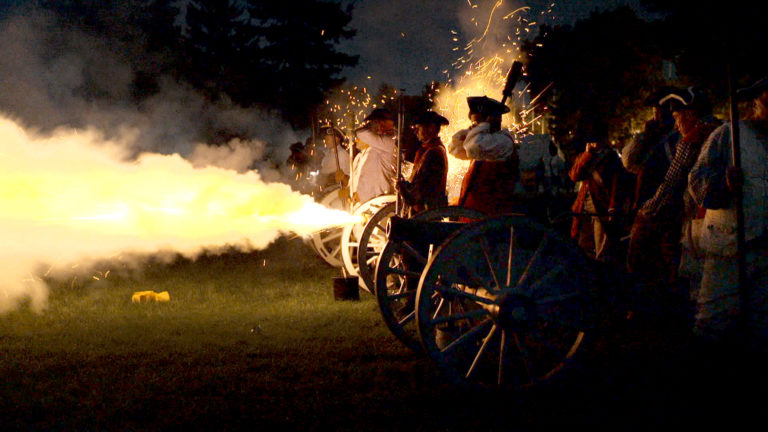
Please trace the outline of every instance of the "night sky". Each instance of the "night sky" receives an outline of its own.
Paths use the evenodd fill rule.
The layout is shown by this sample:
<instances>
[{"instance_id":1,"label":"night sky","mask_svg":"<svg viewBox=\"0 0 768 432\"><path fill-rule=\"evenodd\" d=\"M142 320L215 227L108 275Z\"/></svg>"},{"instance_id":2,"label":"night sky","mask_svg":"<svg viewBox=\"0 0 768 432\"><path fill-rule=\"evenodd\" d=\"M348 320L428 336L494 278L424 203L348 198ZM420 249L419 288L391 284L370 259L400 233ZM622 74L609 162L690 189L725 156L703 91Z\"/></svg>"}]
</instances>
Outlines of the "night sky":
<instances>
[{"instance_id":1,"label":"night sky","mask_svg":"<svg viewBox=\"0 0 768 432\"><path fill-rule=\"evenodd\" d=\"M356 0L351 27L357 29L357 37L343 46L344 51L360 55L359 63L355 68L344 71L350 82L374 89L384 82L399 88L405 88L407 93L418 93L424 85L434 80L439 81L446 79L442 71L449 68L457 57L451 31L455 29L462 37L472 36L469 31L475 31L469 21L472 11L467 0ZM555 3L552 14L546 17L549 24L571 24L577 20L587 18L593 9L610 9L626 4L636 9L641 17L652 18L640 7L640 0L540 0L516 1L504 0L507 9L530 5L530 10L526 16L534 20L540 11L546 11L551 4ZM493 5L493 0L469 0L472 4Z\"/></svg>"}]
</instances>

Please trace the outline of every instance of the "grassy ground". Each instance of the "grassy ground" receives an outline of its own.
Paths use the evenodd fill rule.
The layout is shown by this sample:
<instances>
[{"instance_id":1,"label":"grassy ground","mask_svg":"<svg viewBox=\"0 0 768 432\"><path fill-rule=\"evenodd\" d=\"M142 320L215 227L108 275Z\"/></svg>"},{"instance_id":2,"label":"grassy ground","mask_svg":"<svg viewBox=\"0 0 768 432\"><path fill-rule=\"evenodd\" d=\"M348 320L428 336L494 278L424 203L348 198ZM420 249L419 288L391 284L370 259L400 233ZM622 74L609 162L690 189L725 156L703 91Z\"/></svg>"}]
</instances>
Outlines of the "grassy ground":
<instances>
[{"instance_id":1,"label":"grassy ground","mask_svg":"<svg viewBox=\"0 0 768 432\"><path fill-rule=\"evenodd\" d=\"M333 301L331 278L338 275L297 240L281 240L265 251L204 256L195 261L180 259L167 263L149 260L137 270L115 266L106 279L50 280L52 292L49 309L41 315L22 310L0 317L0 429L5 430L400 430L514 430L547 429L560 425L588 424L617 427L657 426L698 417L696 413L720 396L699 398L692 366L670 343L650 344L634 330L619 329L601 337L580 368L550 386L519 394L470 393L450 386L429 362L401 346L383 325L373 298L363 293L361 302ZM143 290L170 291L170 303L132 305L131 293ZM728 414L747 416L753 406L730 403ZM704 388L711 392L711 378Z\"/></svg>"}]
</instances>

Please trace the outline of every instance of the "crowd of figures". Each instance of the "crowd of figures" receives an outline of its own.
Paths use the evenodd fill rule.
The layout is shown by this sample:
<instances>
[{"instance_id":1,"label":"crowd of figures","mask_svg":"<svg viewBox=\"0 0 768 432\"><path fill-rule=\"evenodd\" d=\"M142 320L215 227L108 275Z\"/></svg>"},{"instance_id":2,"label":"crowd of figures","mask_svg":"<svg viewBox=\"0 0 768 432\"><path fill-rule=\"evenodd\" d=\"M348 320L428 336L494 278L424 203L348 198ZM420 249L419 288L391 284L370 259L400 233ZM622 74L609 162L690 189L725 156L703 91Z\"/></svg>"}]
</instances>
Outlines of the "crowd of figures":
<instances>
[{"instance_id":1,"label":"crowd of figures","mask_svg":"<svg viewBox=\"0 0 768 432\"><path fill-rule=\"evenodd\" d=\"M411 126L420 144L409 159L413 166L407 178L398 178L395 116L383 107L372 111L350 141L356 150L350 164L350 144L340 130L329 126L320 129L318 145L295 143L288 164L316 190L335 185L342 187L357 205L377 196L399 192L408 215L450 204L470 208L491 215L521 213L550 222L565 198L572 217L570 235L591 258L631 275L636 287L662 306L686 318L697 340L710 342L739 341L758 349L768 348L768 78L738 92L738 98L751 104L751 111L738 123L744 164L737 169L731 162L731 125L714 116L711 102L702 88L661 88L645 102L654 113L643 130L618 149L608 144L608 126L595 120L577 133L582 151L566 157L551 141L547 157L524 157L526 140L501 127L501 119L510 107L486 96L467 98L471 127L457 132L446 146L438 135L449 120L433 111L422 113ZM734 195L743 190L747 269L746 286L739 286ZM448 154L470 162L456 202L447 202Z\"/></svg>"}]
</instances>

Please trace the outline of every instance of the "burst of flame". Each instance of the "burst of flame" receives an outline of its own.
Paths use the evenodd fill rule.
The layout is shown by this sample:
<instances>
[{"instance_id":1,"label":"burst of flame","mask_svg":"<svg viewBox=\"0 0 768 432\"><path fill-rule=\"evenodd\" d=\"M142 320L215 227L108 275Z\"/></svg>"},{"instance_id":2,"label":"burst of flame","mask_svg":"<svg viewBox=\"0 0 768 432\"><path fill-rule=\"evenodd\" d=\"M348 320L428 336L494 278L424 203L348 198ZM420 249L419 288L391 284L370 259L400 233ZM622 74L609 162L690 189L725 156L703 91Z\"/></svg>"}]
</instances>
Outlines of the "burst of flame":
<instances>
[{"instance_id":1,"label":"burst of flame","mask_svg":"<svg viewBox=\"0 0 768 432\"><path fill-rule=\"evenodd\" d=\"M30 292L19 288L19 268L25 268L25 275L33 272L29 266L42 262L59 263L91 257L100 258L123 251L154 252L160 249L169 249L192 256L204 248L228 245L263 248L281 232L293 232L304 235L329 226L358 222L346 212L324 208L309 197L292 191L289 186L278 183L264 183L256 172L241 173L214 167L196 168L178 155L143 154L136 160L126 161L125 144L105 141L96 132L60 130L51 136L39 136L0 115L0 239L0 312L9 307L4 301Z\"/></svg>"}]
</instances>

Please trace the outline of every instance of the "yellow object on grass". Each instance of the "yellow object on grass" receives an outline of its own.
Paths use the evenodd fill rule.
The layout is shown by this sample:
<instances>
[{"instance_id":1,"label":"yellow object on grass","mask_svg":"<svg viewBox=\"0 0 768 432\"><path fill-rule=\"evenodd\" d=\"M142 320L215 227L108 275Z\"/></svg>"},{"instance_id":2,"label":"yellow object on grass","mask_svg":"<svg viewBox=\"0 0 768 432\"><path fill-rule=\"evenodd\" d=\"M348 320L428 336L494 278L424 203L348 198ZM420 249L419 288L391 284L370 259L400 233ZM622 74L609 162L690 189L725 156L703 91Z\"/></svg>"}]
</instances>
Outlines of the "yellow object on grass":
<instances>
[{"instance_id":1,"label":"yellow object on grass","mask_svg":"<svg viewBox=\"0 0 768 432\"><path fill-rule=\"evenodd\" d=\"M168 291L165 291L158 293L154 291L140 291L138 292L134 292L132 296L132 303L158 302L170 302L170 297Z\"/></svg>"}]
</instances>

